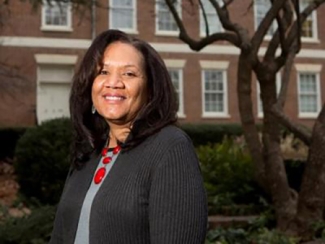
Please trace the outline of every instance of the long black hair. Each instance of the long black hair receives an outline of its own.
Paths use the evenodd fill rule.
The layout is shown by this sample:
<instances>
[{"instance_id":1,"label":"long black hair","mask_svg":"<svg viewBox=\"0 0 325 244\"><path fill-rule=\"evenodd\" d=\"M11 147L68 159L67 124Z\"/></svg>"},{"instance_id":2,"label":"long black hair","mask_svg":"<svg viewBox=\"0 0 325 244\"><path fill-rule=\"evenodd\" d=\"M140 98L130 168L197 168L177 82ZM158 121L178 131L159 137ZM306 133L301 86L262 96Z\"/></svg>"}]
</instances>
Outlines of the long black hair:
<instances>
[{"instance_id":1,"label":"long black hair","mask_svg":"<svg viewBox=\"0 0 325 244\"><path fill-rule=\"evenodd\" d=\"M97 113L91 114L92 102L91 93L93 82L98 73L98 67L102 67L102 61L105 50L109 45L115 42L121 42L129 44L138 50L143 56L145 71L147 79L147 86L148 98L146 104L143 105L134 121L128 138L123 145L123 150L129 150L136 146L149 136L155 133L167 125L176 123L177 119L177 103L174 88L167 69L159 54L146 42L128 35L123 32L116 30L107 30L96 37L87 51L74 76L70 96L70 110L72 123L74 131L74 138L72 146L72 162L75 167L79 168L86 162L94 151L99 152L107 140L109 132L109 127L105 119Z\"/></svg>"}]
</instances>

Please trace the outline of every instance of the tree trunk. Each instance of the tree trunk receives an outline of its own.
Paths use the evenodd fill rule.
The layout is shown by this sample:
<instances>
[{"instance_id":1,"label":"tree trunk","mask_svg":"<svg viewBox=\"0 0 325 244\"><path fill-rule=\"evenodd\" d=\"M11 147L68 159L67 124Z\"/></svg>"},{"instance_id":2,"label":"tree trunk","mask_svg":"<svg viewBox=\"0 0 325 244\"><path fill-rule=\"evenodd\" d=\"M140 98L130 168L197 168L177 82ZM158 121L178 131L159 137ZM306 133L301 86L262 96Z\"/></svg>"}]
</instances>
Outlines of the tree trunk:
<instances>
[{"instance_id":1,"label":"tree trunk","mask_svg":"<svg viewBox=\"0 0 325 244\"><path fill-rule=\"evenodd\" d=\"M277 228L283 231L287 229L289 224L295 216L297 207L297 195L289 186L283 160L283 158L280 146L281 140L281 134L280 127L270 110L276 101L276 89L275 76L269 77L271 79L260 82L261 95L263 106L263 135L262 139L263 143L263 153L265 165L265 170L267 173L267 180L272 198L274 204L277 222Z\"/></svg>"},{"instance_id":2,"label":"tree trunk","mask_svg":"<svg viewBox=\"0 0 325 244\"><path fill-rule=\"evenodd\" d=\"M244 133L244 136L253 160L254 166L255 179L262 188L267 190L267 185L265 179L265 172L263 159L262 154L262 148L259 137L257 129L255 124L255 120L253 112L253 104L251 98L251 89L252 71L252 67L249 54L244 54L242 50L238 60L237 84L238 104L241 121Z\"/></svg>"},{"instance_id":3,"label":"tree trunk","mask_svg":"<svg viewBox=\"0 0 325 244\"><path fill-rule=\"evenodd\" d=\"M314 232L312 226L312 224L323 220L324 203L325 195L325 151L323 146L325 145L325 105L324 103L322 110L317 119L313 128L311 143L302 183L301 190L299 196L298 209L295 221L291 227L293 231L294 231L308 240L313 236Z\"/></svg>"}]
</instances>

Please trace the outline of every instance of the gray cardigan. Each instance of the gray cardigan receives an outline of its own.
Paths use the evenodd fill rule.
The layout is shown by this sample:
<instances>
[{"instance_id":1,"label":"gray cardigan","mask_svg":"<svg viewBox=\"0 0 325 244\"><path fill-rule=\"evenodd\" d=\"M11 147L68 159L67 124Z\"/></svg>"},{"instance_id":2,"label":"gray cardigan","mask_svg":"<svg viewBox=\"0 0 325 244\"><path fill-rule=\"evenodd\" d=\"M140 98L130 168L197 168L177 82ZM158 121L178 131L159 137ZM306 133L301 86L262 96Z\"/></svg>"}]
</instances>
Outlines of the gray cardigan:
<instances>
[{"instance_id":1,"label":"gray cardigan","mask_svg":"<svg viewBox=\"0 0 325 244\"><path fill-rule=\"evenodd\" d=\"M129 151L121 152L111 170L94 198L90 216L89 244L97 244L194 244L204 243L207 224L207 202L197 157L190 139L179 129L173 126L169 126L148 138L138 146ZM94 157L80 170L74 170L65 185L57 211L50 244L73 244L78 224L79 216L83 201L93 177L100 155Z\"/></svg>"}]
</instances>

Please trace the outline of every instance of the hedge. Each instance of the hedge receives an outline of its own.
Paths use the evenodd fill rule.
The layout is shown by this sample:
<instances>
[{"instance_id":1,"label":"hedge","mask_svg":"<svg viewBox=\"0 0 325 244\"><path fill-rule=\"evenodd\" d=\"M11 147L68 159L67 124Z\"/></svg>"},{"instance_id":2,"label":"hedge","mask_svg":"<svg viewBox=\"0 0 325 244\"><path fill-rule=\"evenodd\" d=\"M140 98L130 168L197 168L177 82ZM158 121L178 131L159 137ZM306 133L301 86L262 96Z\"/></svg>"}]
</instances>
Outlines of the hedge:
<instances>
[{"instance_id":1,"label":"hedge","mask_svg":"<svg viewBox=\"0 0 325 244\"><path fill-rule=\"evenodd\" d=\"M16 145L20 137L25 133L26 129L27 128L0 128L0 160L8 159L13 159Z\"/></svg>"}]
</instances>

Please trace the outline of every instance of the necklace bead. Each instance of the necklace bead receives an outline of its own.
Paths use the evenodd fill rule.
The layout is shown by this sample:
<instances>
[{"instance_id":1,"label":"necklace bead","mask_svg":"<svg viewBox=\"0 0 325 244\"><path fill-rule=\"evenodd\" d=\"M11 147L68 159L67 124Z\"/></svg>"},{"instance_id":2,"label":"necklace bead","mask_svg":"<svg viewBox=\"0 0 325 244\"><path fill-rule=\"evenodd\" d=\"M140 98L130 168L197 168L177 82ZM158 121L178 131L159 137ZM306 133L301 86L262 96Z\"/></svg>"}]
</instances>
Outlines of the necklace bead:
<instances>
[{"instance_id":1,"label":"necklace bead","mask_svg":"<svg viewBox=\"0 0 325 244\"><path fill-rule=\"evenodd\" d=\"M103 167L102 167L99 169L98 170L95 175L94 180L95 183L98 184L101 182L105 175L106 171L107 170Z\"/></svg>"},{"instance_id":2,"label":"necklace bead","mask_svg":"<svg viewBox=\"0 0 325 244\"><path fill-rule=\"evenodd\" d=\"M97 184L101 183L106 174L106 170L105 166L110 163L113 159L112 157L113 156L116 156L120 152L121 148L119 145L115 147L114 147L112 151L112 155L112 156L110 156L107 156L107 154L109 150L107 147L103 148L101 154L103 158L102 161L102 163L104 166L98 169L95 174L94 179L94 183Z\"/></svg>"},{"instance_id":3,"label":"necklace bead","mask_svg":"<svg viewBox=\"0 0 325 244\"><path fill-rule=\"evenodd\" d=\"M112 161L112 157L105 157L103 160L103 164L107 164L111 162Z\"/></svg>"}]
</instances>

